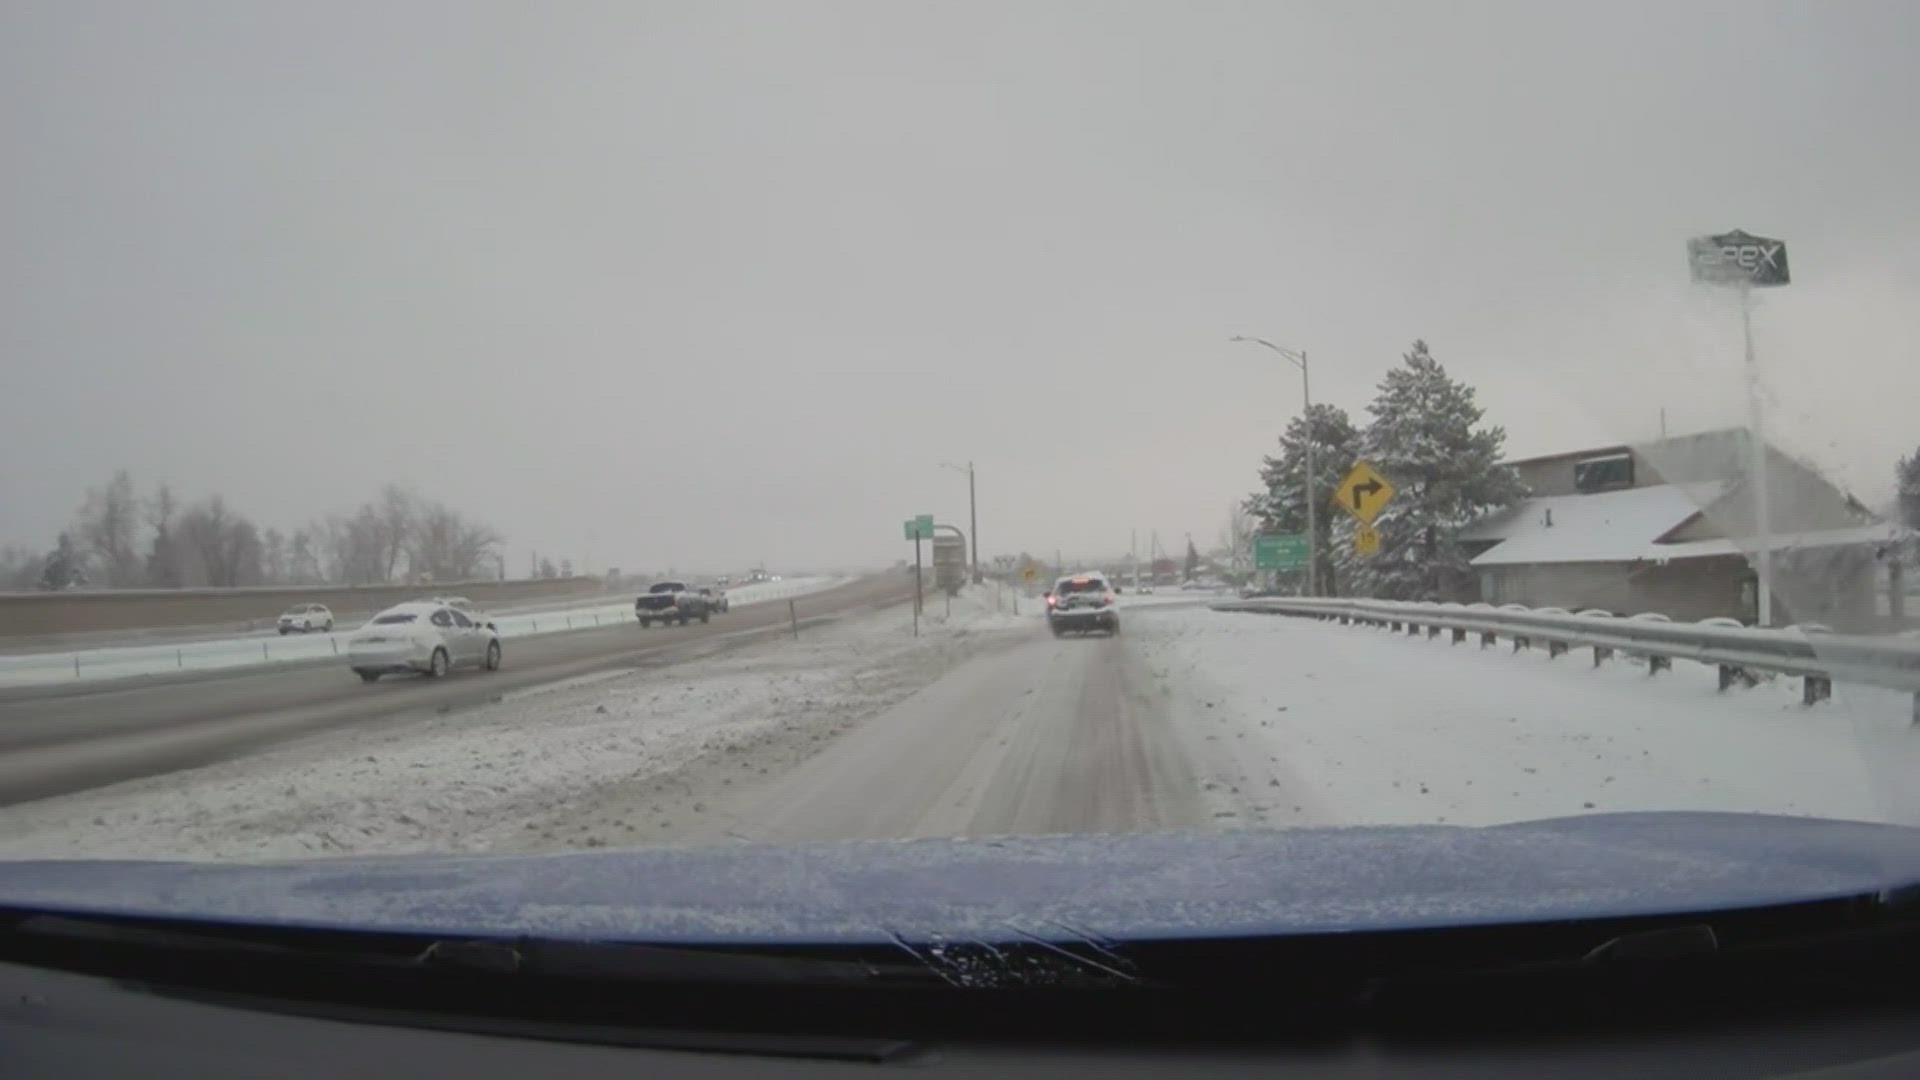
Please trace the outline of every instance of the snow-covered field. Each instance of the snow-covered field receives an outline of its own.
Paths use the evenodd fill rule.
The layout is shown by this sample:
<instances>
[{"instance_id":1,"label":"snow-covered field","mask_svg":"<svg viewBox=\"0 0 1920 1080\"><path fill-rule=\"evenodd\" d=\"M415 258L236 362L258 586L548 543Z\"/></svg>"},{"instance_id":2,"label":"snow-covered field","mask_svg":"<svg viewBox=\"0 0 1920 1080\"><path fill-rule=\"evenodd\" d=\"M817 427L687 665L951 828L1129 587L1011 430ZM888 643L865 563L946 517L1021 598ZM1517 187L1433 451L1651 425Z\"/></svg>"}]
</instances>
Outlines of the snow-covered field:
<instances>
[{"instance_id":1,"label":"snow-covered field","mask_svg":"<svg viewBox=\"0 0 1920 1080\"><path fill-rule=\"evenodd\" d=\"M930 599L917 640L905 606L803 629L799 637L715 646L694 659L525 692L470 711L410 716L315 737L253 757L0 810L0 856L260 859L433 851L510 852L629 846L658 841L814 833L804 801L781 801L777 778L835 777L838 810L869 808L873 835L957 835L1005 819L1031 831L1102 826L1070 815L1102 807L1120 829L1170 821L1229 827L1383 823L1486 824L1581 813L1672 809L1750 811L1920 824L1920 739L1904 696L1840 684L1833 700L1807 709L1789 681L1718 693L1712 670L1683 663L1652 677L1637 663L1519 653L1273 616L1217 613L1191 604L1133 602L1121 638L1055 641L1039 627L1039 606L994 590L952 601ZM864 774L811 768L829 759L862 763Z\"/></svg>"},{"instance_id":2,"label":"snow-covered field","mask_svg":"<svg viewBox=\"0 0 1920 1080\"><path fill-rule=\"evenodd\" d=\"M0 656L0 688L72 683L78 680L101 680L316 660L339 655L356 627L341 626L333 633L275 636L250 635L177 644L99 648L79 651ZM504 639L623 623L632 618L632 595L624 594L617 599L568 603L498 614L492 618ZM814 576L740 586L728 591L730 605L742 606L800 596L842 583L844 577Z\"/></svg>"},{"instance_id":3,"label":"snow-covered field","mask_svg":"<svg viewBox=\"0 0 1920 1080\"><path fill-rule=\"evenodd\" d=\"M1231 748L1225 756L1210 753L1215 800L1243 824L1492 823L1580 813L1643 810L1751 811L1920 824L1920 729L1912 728L1907 695L1837 684L1834 699L1811 708L1801 705L1797 679L1720 693L1713 668L1684 662L1650 677L1644 662L1611 661L1596 670L1581 652L1549 660L1542 649L1520 653L1271 615L1174 611L1152 620L1152 633L1135 637L1143 663L1176 690L1173 704L1209 749Z\"/></svg>"}]
</instances>

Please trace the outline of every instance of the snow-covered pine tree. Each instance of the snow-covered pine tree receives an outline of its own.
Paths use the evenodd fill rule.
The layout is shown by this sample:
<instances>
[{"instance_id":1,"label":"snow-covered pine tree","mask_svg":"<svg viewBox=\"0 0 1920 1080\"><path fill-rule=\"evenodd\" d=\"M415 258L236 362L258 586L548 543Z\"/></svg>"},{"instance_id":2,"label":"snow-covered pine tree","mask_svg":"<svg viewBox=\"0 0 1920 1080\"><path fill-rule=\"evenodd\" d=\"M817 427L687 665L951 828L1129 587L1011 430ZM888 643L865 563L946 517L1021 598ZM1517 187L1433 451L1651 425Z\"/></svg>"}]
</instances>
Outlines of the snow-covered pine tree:
<instances>
[{"instance_id":1,"label":"snow-covered pine tree","mask_svg":"<svg viewBox=\"0 0 1920 1080\"><path fill-rule=\"evenodd\" d=\"M1897 505L1901 522L1910 528L1920 529L1920 449L1910 456L1901 458L1896 466L1896 491Z\"/></svg>"},{"instance_id":2,"label":"snow-covered pine tree","mask_svg":"<svg viewBox=\"0 0 1920 1080\"><path fill-rule=\"evenodd\" d=\"M1471 521L1522 498L1526 492L1515 471L1500 463L1505 434L1501 426L1479 426L1483 413L1471 388L1450 378L1423 341L1416 341L1401 366L1388 372L1368 410L1374 417L1361 438L1360 453L1399 490L1374 524L1382 539L1377 556L1351 560L1348 578L1356 593L1391 599L1457 599L1472 596L1472 574L1455 537ZM1351 521L1338 531L1350 537Z\"/></svg>"},{"instance_id":3,"label":"snow-covered pine tree","mask_svg":"<svg viewBox=\"0 0 1920 1080\"><path fill-rule=\"evenodd\" d=\"M1323 594L1338 595L1334 560L1331 556L1333 531L1339 512L1330 502L1331 493L1354 463L1361 435L1344 409L1328 404L1315 404L1310 411L1313 436L1315 484L1321 552L1320 584ZM1295 415L1279 439L1280 455L1265 457L1260 473L1264 489L1250 497L1246 506L1259 520L1263 532L1301 534L1307 531L1304 475L1309 418Z\"/></svg>"}]
</instances>

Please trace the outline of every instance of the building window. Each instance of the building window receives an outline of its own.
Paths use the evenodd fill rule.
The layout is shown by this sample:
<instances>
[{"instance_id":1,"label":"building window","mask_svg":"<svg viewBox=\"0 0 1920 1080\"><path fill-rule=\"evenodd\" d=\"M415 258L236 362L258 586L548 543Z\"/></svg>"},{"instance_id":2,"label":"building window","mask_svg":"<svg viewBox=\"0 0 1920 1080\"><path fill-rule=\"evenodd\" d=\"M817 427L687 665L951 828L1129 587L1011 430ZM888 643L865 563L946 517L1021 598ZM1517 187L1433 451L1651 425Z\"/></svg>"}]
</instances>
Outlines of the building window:
<instances>
[{"instance_id":1,"label":"building window","mask_svg":"<svg viewBox=\"0 0 1920 1080\"><path fill-rule=\"evenodd\" d=\"M1630 452L1580 460L1574 464L1574 486L1577 491L1587 493L1628 488L1632 488L1634 481L1634 462Z\"/></svg>"}]
</instances>

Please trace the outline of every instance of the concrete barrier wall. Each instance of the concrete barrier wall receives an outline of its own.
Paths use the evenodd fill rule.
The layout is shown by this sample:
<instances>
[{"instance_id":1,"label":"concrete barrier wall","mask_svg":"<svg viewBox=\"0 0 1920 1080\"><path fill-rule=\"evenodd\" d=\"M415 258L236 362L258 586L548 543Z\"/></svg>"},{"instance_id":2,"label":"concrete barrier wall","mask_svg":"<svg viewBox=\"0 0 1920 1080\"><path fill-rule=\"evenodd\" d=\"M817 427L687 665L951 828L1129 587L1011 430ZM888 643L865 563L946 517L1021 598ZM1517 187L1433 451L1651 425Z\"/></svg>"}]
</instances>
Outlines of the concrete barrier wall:
<instances>
[{"instance_id":1,"label":"concrete barrier wall","mask_svg":"<svg viewBox=\"0 0 1920 1080\"><path fill-rule=\"evenodd\" d=\"M593 596L604 592L604 581L596 576L499 582L489 581L431 585L398 585L332 588L199 589L0 594L0 638L47 636L158 627L227 627L244 630L269 626L279 613L297 603L314 602L328 605L342 622L362 618L393 603L433 595L466 595L481 606L533 600Z\"/></svg>"}]
</instances>

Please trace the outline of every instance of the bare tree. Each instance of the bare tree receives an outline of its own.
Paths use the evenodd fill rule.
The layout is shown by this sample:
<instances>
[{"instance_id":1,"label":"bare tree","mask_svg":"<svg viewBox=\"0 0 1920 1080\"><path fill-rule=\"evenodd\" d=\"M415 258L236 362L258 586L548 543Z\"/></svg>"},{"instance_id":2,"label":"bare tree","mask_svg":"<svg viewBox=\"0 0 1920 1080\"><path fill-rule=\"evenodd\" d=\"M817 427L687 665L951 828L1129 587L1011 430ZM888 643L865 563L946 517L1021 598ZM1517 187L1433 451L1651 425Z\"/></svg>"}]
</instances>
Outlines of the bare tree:
<instances>
[{"instance_id":1,"label":"bare tree","mask_svg":"<svg viewBox=\"0 0 1920 1080\"><path fill-rule=\"evenodd\" d=\"M384 536L385 527L372 504L365 504L352 516L336 516L328 521L321 542L327 561L326 576L335 583L356 585L378 583L386 581L387 551Z\"/></svg>"},{"instance_id":2,"label":"bare tree","mask_svg":"<svg viewBox=\"0 0 1920 1080\"><path fill-rule=\"evenodd\" d=\"M145 521L152 533L146 561L146 578L149 585L160 587L178 587L185 584L183 553L174 530L175 520L180 504L169 486L161 485L145 505L146 510Z\"/></svg>"},{"instance_id":3,"label":"bare tree","mask_svg":"<svg viewBox=\"0 0 1920 1080\"><path fill-rule=\"evenodd\" d=\"M396 485L390 484L383 488L378 506L374 513L378 523L383 555L383 567L382 580L392 581L396 573L400 556L406 551L419 515L419 500L415 495Z\"/></svg>"},{"instance_id":4,"label":"bare tree","mask_svg":"<svg viewBox=\"0 0 1920 1080\"><path fill-rule=\"evenodd\" d=\"M79 546L90 554L105 580L103 584L113 589L139 585L144 577L142 561L135 551L141 529L141 505L128 470L120 468L106 485L88 491L84 502L73 523L72 531Z\"/></svg>"},{"instance_id":5,"label":"bare tree","mask_svg":"<svg viewBox=\"0 0 1920 1080\"><path fill-rule=\"evenodd\" d=\"M320 583L324 580L319 551L324 533L324 526L309 524L294 531L290 540L285 573L289 584L298 585L311 585Z\"/></svg>"},{"instance_id":6,"label":"bare tree","mask_svg":"<svg viewBox=\"0 0 1920 1080\"><path fill-rule=\"evenodd\" d=\"M287 538L278 529L270 527L260 533L261 553L261 575L264 582L272 584L282 584L286 582L288 565Z\"/></svg>"},{"instance_id":7,"label":"bare tree","mask_svg":"<svg viewBox=\"0 0 1920 1080\"><path fill-rule=\"evenodd\" d=\"M409 557L410 570L429 574L437 581L468 580L480 575L485 565L492 562L501 537L489 527L468 520L458 512L438 503L424 503L416 507Z\"/></svg>"},{"instance_id":8,"label":"bare tree","mask_svg":"<svg viewBox=\"0 0 1920 1080\"><path fill-rule=\"evenodd\" d=\"M31 589L39 582L46 557L26 548L9 545L0 549L0 589L11 590Z\"/></svg>"},{"instance_id":9,"label":"bare tree","mask_svg":"<svg viewBox=\"0 0 1920 1080\"><path fill-rule=\"evenodd\" d=\"M261 580L262 544L258 530L251 521L231 510L220 496L215 495L182 511L177 528L180 538L195 563L197 582L216 587L233 587L256 584Z\"/></svg>"}]
</instances>

